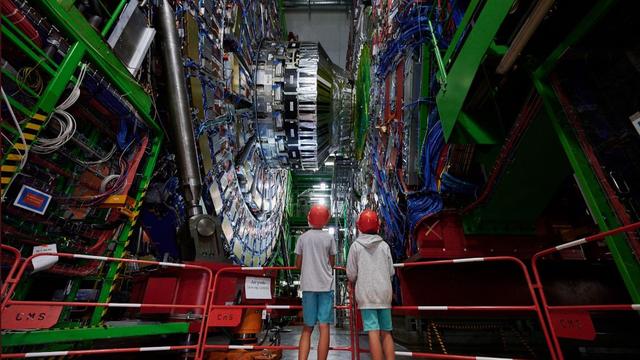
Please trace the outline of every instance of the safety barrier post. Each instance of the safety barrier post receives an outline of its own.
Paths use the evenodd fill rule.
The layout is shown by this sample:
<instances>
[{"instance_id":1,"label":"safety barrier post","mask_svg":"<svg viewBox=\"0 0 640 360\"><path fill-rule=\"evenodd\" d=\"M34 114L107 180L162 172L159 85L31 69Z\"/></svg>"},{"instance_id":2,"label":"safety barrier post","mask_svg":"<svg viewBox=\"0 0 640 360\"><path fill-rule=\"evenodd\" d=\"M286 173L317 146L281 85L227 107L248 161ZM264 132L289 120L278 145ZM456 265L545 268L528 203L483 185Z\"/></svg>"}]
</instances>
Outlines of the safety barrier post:
<instances>
[{"instance_id":1,"label":"safety barrier post","mask_svg":"<svg viewBox=\"0 0 640 360\"><path fill-rule=\"evenodd\" d=\"M233 272L244 272L249 273L259 271L300 270L295 267L286 267L282 266L266 267L229 266L219 269L214 276L210 301L207 311L211 311L216 308L237 309L294 310L299 310L303 307L299 305L271 305L267 304L261 305L239 305L213 304L216 291L220 278L223 274ZM206 324L201 337L200 352L199 350L200 357L196 357L196 360L201 360L205 352L209 350L281 350L285 351L294 350L298 350L299 346L289 345L271 345L267 346L257 345L219 345L206 343L208 335L209 324ZM351 345L348 347L330 347L329 350L334 351L349 351L353 352L354 346L354 340L352 331L350 331L351 335ZM348 305L335 305L334 309L352 310L353 302ZM345 270L345 267L335 267L334 270ZM348 297L352 298L351 290ZM353 323L352 318L349 323Z\"/></svg>"},{"instance_id":2,"label":"safety barrier post","mask_svg":"<svg viewBox=\"0 0 640 360\"><path fill-rule=\"evenodd\" d=\"M15 282L14 276L17 269L19 265L21 257L21 253L15 248L4 244L0 244L0 249L4 252L9 252L13 254L14 260L11 264L10 270L7 274L5 279L0 289L0 303L1 305L4 301L7 289L8 289L9 285Z\"/></svg>"},{"instance_id":3,"label":"safety barrier post","mask_svg":"<svg viewBox=\"0 0 640 360\"><path fill-rule=\"evenodd\" d=\"M544 336L551 359L556 359L556 357L550 335L547 329L546 324L541 307L537 299L533 284L526 267L523 262L514 257L504 256L486 257L466 258L447 260L442 260L419 262L411 262L394 264L396 271L408 268L448 265L453 265L465 263L511 262L515 264L521 271L526 282L532 303L531 305L511 306L451 306L447 305L431 306L393 306L391 310L407 310L437 312L445 312L449 311L460 312L535 312L539 324ZM504 358L476 356L452 355L418 352L412 352L396 351L397 356L417 358L470 360L479 359L499 359L508 360ZM361 352L369 352L369 349L362 349Z\"/></svg>"},{"instance_id":4,"label":"safety barrier post","mask_svg":"<svg viewBox=\"0 0 640 360\"><path fill-rule=\"evenodd\" d=\"M195 352L196 358L201 357L199 350L202 337L207 322L209 298L212 294L211 289L213 275L210 269L201 266L179 263L163 262L89 255L66 253L39 253L26 258L12 282L10 282L6 296L2 301L0 308L3 314L11 306L29 305L58 306L104 307L109 308L134 308L199 309L203 312L196 345L186 345L164 346L116 348L61 351L16 353L2 353L0 358L23 358L57 356L88 355L97 355L122 353L190 350ZM207 281L206 285L207 291L203 304L153 304L139 303L89 302L39 301L13 300L11 298L19 281L23 276L33 259L41 256L54 256L67 259L78 259L107 262L114 262L131 263L169 267L201 271L207 275Z\"/></svg>"},{"instance_id":5,"label":"safety barrier post","mask_svg":"<svg viewBox=\"0 0 640 360\"><path fill-rule=\"evenodd\" d=\"M593 311L640 311L640 304L629 304L599 305L549 306L548 302L541 279L538 268L538 261L543 257L567 249L603 239L608 236L640 229L640 222L636 222L607 231L576 240L543 250L535 254L532 258L532 269L535 282L534 288L538 290L544 312L549 324L549 330L553 343L555 352L558 360L563 360L564 357L558 337L552 321L551 311L556 310L570 310Z\"/></svg>"}]
</instances>

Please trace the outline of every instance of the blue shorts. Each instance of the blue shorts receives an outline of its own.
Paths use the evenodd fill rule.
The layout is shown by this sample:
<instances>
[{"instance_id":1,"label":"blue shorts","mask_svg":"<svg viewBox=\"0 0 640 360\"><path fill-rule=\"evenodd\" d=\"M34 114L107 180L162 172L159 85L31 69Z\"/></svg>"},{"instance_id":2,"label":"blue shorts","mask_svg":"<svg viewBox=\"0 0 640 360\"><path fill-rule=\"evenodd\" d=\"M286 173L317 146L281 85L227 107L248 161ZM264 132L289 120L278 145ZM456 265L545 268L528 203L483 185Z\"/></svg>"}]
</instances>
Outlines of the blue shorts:
<instances>
[{"instance_id":1,"label":"blue shorts","mask_svg":"<svg viewBox=\"0 0 640 360\"><path fill-rule=\"evenodd\" d=\"M388 308L384 309L361 309L361 311L363 326L365 332L377 330L386 331L392 331L392 322L391 309Z\"/></svg>"},{"instance_id":2,"label":"blue shorts","mask_svg":"<svg viewBox=\"0 0 640 360\"><path fill-rule=\"evenodd\" d=\"M333 309L334 291L322 292L303 291L302 296L302 300L304 323L307 327L314 327L317 323L322 324L332 324L334 312Z\"/></svg>"}]
</instances>

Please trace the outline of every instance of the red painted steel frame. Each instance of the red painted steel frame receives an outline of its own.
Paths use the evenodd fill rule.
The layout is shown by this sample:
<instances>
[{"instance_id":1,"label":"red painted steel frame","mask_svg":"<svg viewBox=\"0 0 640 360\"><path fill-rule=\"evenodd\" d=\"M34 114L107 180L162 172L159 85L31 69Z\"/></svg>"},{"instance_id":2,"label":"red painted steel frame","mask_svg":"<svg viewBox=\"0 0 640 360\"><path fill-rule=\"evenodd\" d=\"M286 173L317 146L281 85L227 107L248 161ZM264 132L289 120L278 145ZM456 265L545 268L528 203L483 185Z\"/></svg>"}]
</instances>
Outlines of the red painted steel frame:
<instances>
[{"instance_id":1,"label":"red painted steel frame","mask_svg":"<svg viewBox=\"0 0 640 360\"><path fill-rule=\"evenodd\" d=\"M199 353L202 356L207 350L232 350L236 349L251 350L260 350L264 349L275 350L298 350L298 346L289 345L269 346L239 345L211 345L206 343L208 332L209 324L206 324ZM295 267L257 267L231 266L218 269L214 277L212 288L212 294L214 294L221 274L240 271L250 273L256 271L300 270ZM291 305L230 305L216 304L210 303L207 311L218 308L263 309L301 309L301 306ZM352 354L352 359L354 359L354 343L355 339L354 334L353 321L350 320L350 334L351 346L347 347L330 347L330 350L337 351L350 351ZM350 319L353 319L353 304L352 289L349 285L349 295L350 305L334 306L337 309L350 309ZM334 267L335 270L347 270L343 267ZM213 295L209 301L214 302ZM200 360L202 357L196 357L196 360Z\"/></svg>"},{"instance_id":2,"label":"red painted steel frame","mask_svg":"<svg viewBox=\"0 0 640 360\"><path fill-rule=\"evenodd\" d=\"M547 329L546 324L541 307L538 302L532 281L526 267L522 261L514 257L502 256L497 257L488 257L466 258L420 262L400 263L393 265L398 269L429 266L448 265L467 263L494 262L510 262L516 264L521 270L527 284L532 303L532 305L526 306L416 306L394 306L391 310L410 310L440 312L444 311L467 312L505 312L524 311L535 312L543 332L551 359L556 359L556 356L550 335ZM449 355L428 353L412 352L396 352L397 355L418 358L447 359L501 359L499 358L472 356ZM367 352L368 350L363 349L359 352ZM356 354L359 360L360 353Z\"/></svg>"},{"instance_id":3,"label":"red painted steel frame","mask_svg":"<svg viewBox=\"0 0 640 360\"><path fill-rule=\"evenodd\" d=\"M21 253L15 248L7 245L0 244L0 248L3 252L5 251L10 252L14 255L14 260L8 273L0 289L0 303L4 302L6 292L10 284L11 284L15 281L13 277L14 277L15 273L18 268L20 261L21 257Z\"/></svg>"},{"instance_id":4,"label":"red painted steel frame","mask_svg":"<svg viewBox=\"0 0 640 360\"><path fill-rule=\"evenodd\" d=\"M532 270L536 284L535 286L541 299L542 307L549 322L549 329L556 354L557 360L563 360L564 356L554 327L551 322L551 310L558 310L596 311L629 311L633 310L640 311L640 304L629 304L599 305L549 306L548 303L537 265L540 258L563 250L603 239L608 236L640 229L640 222L636 222L624 226L576 240L543 250L535 254L532 258Z\"/></svg>"},{"instance_id":5,"label":"red painted steel frame","mask_svg":"<svg viewBox=\"0 0 640 360\"><path fill-rule=\"evenodd\" d=\"M122 348L79 350L54 352L1 354L0 358L19 358L49 356L84 355L133 352L160 351L194 350L197 358L201 358L200 349L200 344L204 342L203 336L208 314L208 306L212 293L212 283L213 275L210 269L201 266L185 264L109 257L66 253L40 253L29 257L24 261L17 274L11 281L7 295L2 301L0 309L3 313L8 306L16 305L74 306L99 307L140 308L144 307L155 308L187 308L194 309L201 308L203 312L196 345ZM60 258L75 259L82 259L96 261L132 263L163 266L202 271L208 275L207 294L203 304L158 304L124 303L71 302L51 301L26 301L10 300L17 285L34 258L40 256L56 256Z\"/></svg>"}]
</instances>

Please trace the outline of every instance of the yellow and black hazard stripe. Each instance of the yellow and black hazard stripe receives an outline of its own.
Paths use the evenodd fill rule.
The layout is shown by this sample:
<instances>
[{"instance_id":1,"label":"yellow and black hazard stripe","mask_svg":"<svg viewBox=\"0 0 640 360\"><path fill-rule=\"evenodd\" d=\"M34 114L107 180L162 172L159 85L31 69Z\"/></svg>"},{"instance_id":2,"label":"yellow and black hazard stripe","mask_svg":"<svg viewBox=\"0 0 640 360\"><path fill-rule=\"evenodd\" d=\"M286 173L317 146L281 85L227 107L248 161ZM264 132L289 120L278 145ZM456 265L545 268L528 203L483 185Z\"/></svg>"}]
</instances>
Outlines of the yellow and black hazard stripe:
<instances>
[{"instance_id":1,"label":"yellow and black hazard stripe","mask_svg":"<svg viewBox=\"0 0 640 360\"><path fill-rule=\"evenodd\" d=\"M6 188L18 171L25 152L32 144L36 139L38 134L42 128L47 118L45 115L35 113L32 117L26 124L22 130L27 145L20 141L16 142L5 155L0 170L0 180L2 192L6 191Z\"/></svg>"},{"instance_id":2,"label":"yellow and black hazard stripe","mask_svg":"<svg viewBox=\"0 0 640 360\"><path fill-rule=\"evenodd\" d=\"M136 203L129 220L131 225L126 238L124 246L125 250L129 244L134 231L135 226L137 222L140 210L142 204L142 200L141 200ZM108 293L107 302L110 301L114 290L116 286L116 282L120 275L124 263L119 261L117 268L114 278ZM108 311L108 307L106 307L102 310L101 317L101 321ZM148 183L144 188L140 199L143 199L148 187Z\"/></svg>"}]
</instances>

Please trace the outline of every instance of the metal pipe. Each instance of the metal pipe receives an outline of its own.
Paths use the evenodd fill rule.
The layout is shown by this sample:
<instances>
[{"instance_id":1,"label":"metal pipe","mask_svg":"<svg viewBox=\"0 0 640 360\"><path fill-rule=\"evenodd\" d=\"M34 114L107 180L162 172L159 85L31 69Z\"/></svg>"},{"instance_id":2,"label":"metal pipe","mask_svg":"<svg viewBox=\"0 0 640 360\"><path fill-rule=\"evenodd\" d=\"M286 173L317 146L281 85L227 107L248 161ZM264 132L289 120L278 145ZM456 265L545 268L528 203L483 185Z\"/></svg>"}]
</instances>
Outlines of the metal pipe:
<instances>
[{"instance_id":1,"label":"metal pipe","mask_svg":"<svg viewBox=\"0 0 640 360\"><path fill-rule=\"evenodd\" d=\"M159 6L159 28L162 39L162 51L167 85L170 120L176 148L177 163L187 207L187 216L192 217L203 214L203 210L199 204L202 188L194 135L194 130L192 125L186 85L177 32L175 26L174 10L167 0L161 0Z\"/></svg>"},{"instance_id":2,"label":"metal pipe","mask_svg":"<svg viewBox=\"0 0 640 360\"><path fill-rule=\"evenodd\" d=\"M496 73L503 75L509 71L521 53L556 0L539 0L523 25L518 32L507 51L501 60L496 70Z\"/></svg>"}]
</instances>

